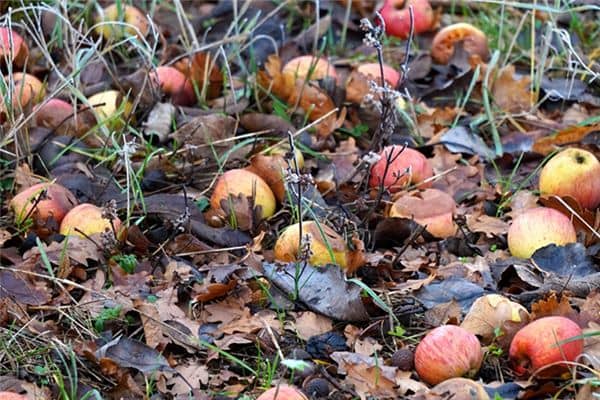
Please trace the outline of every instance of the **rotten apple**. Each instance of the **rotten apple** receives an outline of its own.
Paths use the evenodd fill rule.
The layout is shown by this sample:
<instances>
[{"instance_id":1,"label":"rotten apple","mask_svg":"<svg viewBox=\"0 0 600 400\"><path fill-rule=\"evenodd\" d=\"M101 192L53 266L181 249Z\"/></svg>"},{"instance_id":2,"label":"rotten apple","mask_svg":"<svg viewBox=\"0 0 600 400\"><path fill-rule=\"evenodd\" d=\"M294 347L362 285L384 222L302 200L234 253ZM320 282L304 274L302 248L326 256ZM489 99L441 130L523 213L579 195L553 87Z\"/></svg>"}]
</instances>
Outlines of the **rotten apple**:
<instances>
[{"instance_id":1,"label":"rotten apple","mask_svg":"<svg viewBox=\"0 0 600 400\"><path fill-rule=\"evenodd\" d=\"M385 23L385 28L388 35L397 37L403 39L409 38L411 21L409 8L412 6L413 11L414 29L414 34L419 34L430 30L434 21L434 14L431 6L428 0L385 0L383 6L379 11Z\"/></svg>"},{"instance_id":2,"label":"rotten apple","mask_svg":"<svg viewBox=\"0 0 600 400\"><path fill-rule=\"evenodd\" d=\"M418 345L415 352L415 368L421 379L428 384L435 385L448 379L465 376L472 377L479 371L483 360L483 355L480 343L475 335L460 327L452 325L444 325L434 329L427 334Z\"/></svg>"},{"instance_id":3,"label":"rotten apple","mask_svg":"<svg viewBox=\"0 0 600 400\"><path fill-rule=\"evenodd\" d=\"M447 64L454 53L457 44L461 43L464 51L470 55L477 55L485 62L489 57L489 51L487 38L483 32L471 24L465 23L457 23L449 26L442 29L435 35L432 43L431 52L432 59L439 64Z\"/></svg>"},{"instance_id":4,"label":"rotten apple","mask_svg":"<svg viewBox=\"0 0 600 400\"><path fill-rule=\"evenodd\" d=\"M535 251L550 244L563 245L576 242L576 231L569 217L554 209L545 207L535 207L527 210L516 216L509 227L507 240L509 249L513 256L521 258L528 258L532 256Z\"/></svg>"},{"instance_id":5,"label":"rotten apple","mask_svg":"<svg viewBox=\"0 0 600 400\"><path fill-rule=\"evenodd\" d=\"M120 219L116 218L111 220L104 215L102 208L96 206L88 203L83 203L70 210L64 217L60 226L60 233L63 235L73 235L83 237L101 233L114 231L118 234L121 224Z\"/></svg>"},{"instance_id":6,"label":"rotten apple","mask_svg":"<svg viewBox=\"0 0 600 400\"><path fill-rule=\"evenodd\" d=\"M418 188L426 188L431 186L431 182L423 182L433 176L433 170L427 158L417 150L396 145L385 147L380 154L379 160L372 166L370 174L369 184L371 188L378 188L383 182L383 189L388 190L393 193L401 190L405 188L410 184L417 185Z\"/></svg>"},{"instance_id":7,"label":"rotten apple","mask_svg":"<svg viewBox=\"0 0 600 400\"><path fill-rule=\"evenodd\" d=\"M554 156L545 164L540 173L539 188L541 193L560 196L570 196L577 200L582 207L593 210L600 205L600 162L591 152L576 148L569 148L560 152Z\"/></svg>"},{"instance_id":8,"label":"rotten apple","mask_svg":"<svg viewBox=\"0 0 600 400\"><path fill-rule=\"evenodd\" d=\"M583 350L583 343L582 330L573 320L560 316L551 316L538 319L530 323L518 331L512 340L509 351L509 355L516 373L521 376L535 373L539 376L549 377L565 372L569 364L561 362L575 362Z\"/></svg>"}]
</instances>

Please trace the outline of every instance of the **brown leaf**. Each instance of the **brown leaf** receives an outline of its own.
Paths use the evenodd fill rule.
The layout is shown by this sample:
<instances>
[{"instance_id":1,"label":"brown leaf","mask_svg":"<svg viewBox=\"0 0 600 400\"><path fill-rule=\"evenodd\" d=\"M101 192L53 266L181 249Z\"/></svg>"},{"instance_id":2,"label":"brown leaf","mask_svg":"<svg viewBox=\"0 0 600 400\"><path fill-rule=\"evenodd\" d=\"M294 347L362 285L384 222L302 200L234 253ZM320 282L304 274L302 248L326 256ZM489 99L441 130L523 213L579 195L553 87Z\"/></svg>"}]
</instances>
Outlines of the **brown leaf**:
<instances>
[{"instance_id":1,"label":"brown leaf","mask_svg":"<svg viewBox=\"0 0 600 400\"><path fill-rule=\"evenodd\" d=\"M532 150L545 156L564 146L572 144L577 144L590 133L600 130L600 124L584 126L572 126L564 129L554 134L537 140L533 145Z\"/></svg>"},{"instance_id":2,"label":"brown leaf","mask_svg":"<svg viewBox=\"0 0 600 400\"><path fill-rule=\"evenodd\" d=\"M214 159L215 154L221 155L227 150L232 148L233 141L225 139L230 139L234 137L237 125L236 120L228 115L219 114L215 114L203 115L195 117L187 123L169 135L170 138L176 140L190 155L194 159Z\"/></svg>"},{"instance_id":3,"label":"brown leaf","mask_svg":"<svg viewBox=\"0 0 600 400\"><path fill-rule=\"evenodd\" d=\"M551 316L564 316L572 319L576 319L578 312L573 309L567 296L561 295L559 300L558 296L554 291L545 298L536 302L531 305L531 321L544 317Z\"/></svg>"},{"instance_id":4,"label":"brown leaf","mask_svg":"<svg viewBox=\"0 0 600 400\"><path fill-rule=\"evenodd\" d=\"M139 311L145 338L146 344L152 348L157 348L165 343L163 335L162 326L160 323L160 316L156 304L150 303L141 299L136 299L133 304L136 310Z\"/></svg>"},{"instance_id":5,"label":"brown leaf","mask_svg":"<svg viewBox=\"0 0 600 400\"><path fill-rule=\"evenodd\" d=\"M292 326L300 339L305 340L313 336L328 332L334 328L331 319L309 311L308 311L298 313L295 317L295 322Z\"/></svg>"},{"instance_id":6,"label":"brown leaf","mask_svg":"<svg viewBox=\"0 0 600 400\"><path fill-rule=\"evenodd\" d=\"M536 98L530 88L531 82L529 76L524 76L517 80L515 77L515 67L512 65L507 65L499 71L498 75L492 86L492 93L494 102L504 111L510 113L516 113L528 111L535 102Z\"/></svg>"},{"instance_id":7,"label":"brown leaf","mask_svg":"<svg viewBox=\"0 0 600 400\"><path fill-rule=\"evenodd\" d=\"M208 53L199 52L174 64L174 67L184 74L185 76L190 78L201 94L203 90L206 90L207 98L211 99L219 96L221 92L223 77L218 68L215 62Z\"/></svg>"},{"instance_id":8,"label":"brown leaf","mask_svg":"<svg viewBox=\"0 0 600 400\"><path fill-rule=\"evenodd\" d=\"M10 298L20 303L30 305L42 305L47 303L51 300L51 296L47 289L33 285L26 275L17 273L10 271L4 270L0 272L0 299L5 298Z\"/></svg>"},{"instance_id":9,"label":"brown leaf","mask_svg":"<svg viewBox=\"0 0 600 400\"><path fill-rule=\"evenodd\" d=\"M507 222L503 221L499 218L490 216L483 214L479 215L467 214L466 217L467 226L471 232L480 232L485 233L487 237L491 238L495 236L495 237L499 237L507 233L509 226Z\"/></svg>"}]
</instances>

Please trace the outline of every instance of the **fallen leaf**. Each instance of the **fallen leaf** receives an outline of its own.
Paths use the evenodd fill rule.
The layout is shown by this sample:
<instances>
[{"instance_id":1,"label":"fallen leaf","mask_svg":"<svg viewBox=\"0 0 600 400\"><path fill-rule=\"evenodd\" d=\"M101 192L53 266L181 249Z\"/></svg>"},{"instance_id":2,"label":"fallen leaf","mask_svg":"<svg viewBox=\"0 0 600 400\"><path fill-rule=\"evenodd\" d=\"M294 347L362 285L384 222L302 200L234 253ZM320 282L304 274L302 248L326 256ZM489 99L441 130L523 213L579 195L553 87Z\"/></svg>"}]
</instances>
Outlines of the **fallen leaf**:
<instances>
[{"instance_id":1,"label":"fallen leaf","mask_svg":"<svg viewBox=\"0 0 600 400\"><path fill-rule=\"evenodd\" d=\"M292 327L302 340L307 340L311 337L317 335L333 330L333 324L330 318L327 318L309 311L305 311L297 314L295 318L295 322Z\"/></svg>"},{"instance_id":2,"label":"fallen leaf","mask_svg":"<svg viewBox=\"0 0 600 400\"><path fill-rule=\"evenodd\" d=\"M514 65L507 65L498 72L498 75L492 86L492 94L494 102L504 111L510 113L518 113L528 111L537 100L531 90L531 82L528 76L523 76L519 79L516 78Z\"/></svg>"}]
</instances>

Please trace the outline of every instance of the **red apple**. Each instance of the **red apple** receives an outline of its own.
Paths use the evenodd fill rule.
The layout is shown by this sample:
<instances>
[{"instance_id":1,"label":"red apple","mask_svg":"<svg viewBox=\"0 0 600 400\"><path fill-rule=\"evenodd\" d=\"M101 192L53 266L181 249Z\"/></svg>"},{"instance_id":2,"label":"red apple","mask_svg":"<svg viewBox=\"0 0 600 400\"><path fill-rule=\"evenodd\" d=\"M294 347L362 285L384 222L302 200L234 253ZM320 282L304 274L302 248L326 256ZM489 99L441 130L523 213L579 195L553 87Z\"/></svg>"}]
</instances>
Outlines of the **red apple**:
<instances>
[{"instance_id":1,"label":"red apple","mask_svg":"<svg viewBox=\"0 0 600 400\"><path fill-rule=\"evenodd\" d=\"M428 0L396 0L385 0L380 12L385 22L386 34L404 39L408 39L410 32L410 20L409 7L413 6L414 33L419 34L430 30L434 21L434 13Z\"/></svg>"},{"instance_id":2,"label":"red apple","mask_svg":"<svg viewBox=\"0 0 600 400\"><path fill-rule=\"evenodd\" d=\"M435 385L447 379L464 376L474 376L479 370L483 361L483 355L480 343L476 336L462 328L452 325L443 325L432 330L424 337L418 345L415 352L415 368L421 379L428 384Z\"/></svg>"},{"instance_id":3,"label":"red apple","mask_svg":"<svg viewBox=\"0 0 600 400\"><path fill-rule=\"evenodd\" d=\"M18 68L22 68L29 54L28 47L24 39L17 33L5 27L0 27L0 64L5 62L11 63Z\"/></svg>"},{"instance_id":4,"label":"red apple","mask_svg":"<svg viewBox=\"0 0 600 400\"><path fill-rule=\"evenodd\" d=\"M590 152L585 150L574 148L569 148L560 152L550 159L541 170L539 183L540 193L561 196L568 196L572 197L578 201L580 205L588 209L594 209L600 205L600 161Z\"/></svg>"},{"instance_id":5,"label":"red apple","mask_svg":"<svg viewBox=\"0 0 600 400\"><path fill-rule=\"evenodd\" d=\"M10 207L15 215L15 222L19 224L23 223L27 218L31 218L39 235L46 236L53 228L47 223L53 219L56 229L70 209L77 205L77 201L74 195L66 188L56 183L39 183L23 190L15 196L10 202Z\"/></svg>"},{"instance_id":6,"label":"red apple","mask_svg":"<svg viewBox=\"0 0 600 400\"><path fill-rule=\"evenodd\" d=\"M5 77L6 82L12 81L14 84L12 91L12 102L11 107L13 111L20 112L24 110L29 106L36 104L45 96L45 89L43 83L33 75L17 72L12 75L12 78L8 77ZM1 97L0 102L0 108L4 112L6 112L6 107L4 101L4 97Z\"/></svg>"},{"instance_id":7,"label":"red apple","mask_svg":"<svg viewBox=\"0 0 600 400\"><path fill-rule=\"evenodd\" d=\"M269 389L261 394L256 400L308 400L308 398L298 389L292 386L282 384L280 385Z\"/></svg>"},{"instance_id":8,"label":"red apple","mask_svg":"<svg viewBox=\"0 0 600 400\"><path fill-rule=\"evenodd\" d=\"M448 26L442 29L435 35L432 43L431 52L432 59L439 64L447 64L454 53L456 44L462 42L463 49L470 55L478 55L482 60L486 61L489 57L489 51L487 38L482 31L470 24L466 23L458 23Z\"/></svg>"},{"instance_id":9,"label":"red apple","mask_svg":"<svg viewBox=\"0 0 600 400\"><path fill-rule=\"evenodd\" d=\"M261 207L262 218L267 218L273 215L276 209L276 200L272 191L266 182L261 177L254 173L243 169L233 169L224 173L218 180L213 191L211 198L211 205L214 210L222 210L222 201L228 202L231 196L236 197L241 195L247 198L253 198L255 207Z\"/></svg>"},{"instance_id":10,"label":"red apple","mask_svg":"<svg viewBox=\"0 0 600 400\"><path fill-rule=\"evenodd\" d=\"M570 219L565 215L554 209L543 207L535 207L524 211L513 220L509 228L507 240L509 249L512 255L521 258L528 258L532 256L535 251L550 244L563 245L576 242L576 231Z\"/></svg>"},{"instance_id":11,"label":"red apple","mask_svg":"<svg viewBox=\"0 0 600 400\"><path fill-rule=\"evenodd\" d=\"M114 230L118 233L122 222L117 218L111 222L109 219L103 217L103 213L102 209L92 204L85 203L79 205L68 212L65 216L60 226L60 233L63 235L74 235L83 237L105 232L112 232L114 225Z\"/></svg>"},{"instance_id":12,"label":"red apple","mask_svg":"<svg viewBox=\"0 0 600 400\"><path fill-rule=\"evenodd\" d=\"M393 193L402 190L409 184L418 184L418 188L426 188L431 186L431 182L420 183L433 176L433 170L429 162L426 157L416 150L399 146L395 145L386 147L380 154L380 159L373 165L370 175L369 184L371 188L378 188L383 181L384 189L388 190ZM386 165L388 162L388 157L391 162L386 171Z\"/></svg>"},{"instance_id":13,"label":"red apple","mask_svg":"<svg viewBox=\"0 0 600 400\"><path fill-rule=\"evenodd\" d=\"M360 65L357 69L357 71L366 76L368 79L375 80L381 85L381 69L379 63L366 63ZM401 76L397 70L386 64L383 64L383 72L385 80L392 88L395 88L398 84L400 80Z\"/></svg>"},{"instance_id":14,"label":"red apple","mask_svg":"<svg viewBox=\"0 0 600 400\"><path fill-rule=\"evenodd\" d=\"M196 101L196 97L192 83L185 75L174 67L166 66L161 66L156 68L155 77L162 91L171 97L173 104L177 105L186 106L193 105Z\"/></svg>"},{"instance_id":15,"label":"red apple","mask_svg":"<svg viewBox=\"0 0 600 400\"><path fill-rule=\"evenodd\" d=\"M115 3L103 9L101 14L96 17L96 24L98 24L95 29L96 33L108 40L118 40L128 36L140 35L145 37L149 30L149 25L145 16L140 10L133 6L122 4L120 6ZM126 27L123 23L129 25L131 25Z\"/></svg>"},{"instance_id":16,"label":"red apple","mask_svg":"<svg viewBox=\"0 0 600 400\"><path fill-rule=\"evenodd\" d=\"M334 67L324 58L316 58L312 56L301 56L293 59L286 63L282 71L283 74L290 74L301 80L319 80L327 77L338 78Z\"/></svg>"},{"instance_id":17,"label":"red apple","mask_svg":"<svg viewBox=\"0 0 600 400\"><path fill-rule=\"evenodd\" d=\"M562 373L567 369L567 365L560 361L575 361L583 351L582 329L574 322L566 317L556 316L550 316L533 321L518 331L512 340L509 351L509 356L513 364L515 372L519 375L525 375L536 373L543 368L538 375L543 376L551 376ZM566 341L575 337L580 337L572 341ZM550 367L554 363L559 363Z\"/></svg>"}]
</instances>

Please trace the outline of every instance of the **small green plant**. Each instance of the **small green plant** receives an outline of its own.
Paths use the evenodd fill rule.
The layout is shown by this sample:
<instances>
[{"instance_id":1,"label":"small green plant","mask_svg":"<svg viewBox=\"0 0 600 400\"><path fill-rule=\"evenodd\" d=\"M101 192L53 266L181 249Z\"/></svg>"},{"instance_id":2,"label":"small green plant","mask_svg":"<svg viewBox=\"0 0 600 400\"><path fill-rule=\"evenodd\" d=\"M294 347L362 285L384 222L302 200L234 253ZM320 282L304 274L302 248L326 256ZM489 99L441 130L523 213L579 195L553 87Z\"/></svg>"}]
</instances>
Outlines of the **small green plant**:
<instances>
[{"instance_id":1,"label":"small green plant","mask_svg":"<svg viewBox=\"0 0 600 400\"><path fill-rule=\"evenodd\" d=\"M100 312L99 316L94 320L94 329L99 333L103 332L105 327L106 322L118 319L121 313L122 307L123 306L119 305L111 308L106 308Z\"/></svg>"},{"instance_id":2,"label":"small green plant","mask_svg":"<svg viewBox=\"0 0 600 400\"><path fill-rule=\"evenodd\" d=\"M136 267L138 263L136 256L133 254L126 255L116 255L111 258L127 273L132 275L135 271Z\"/></svg>"}]
</instances>

